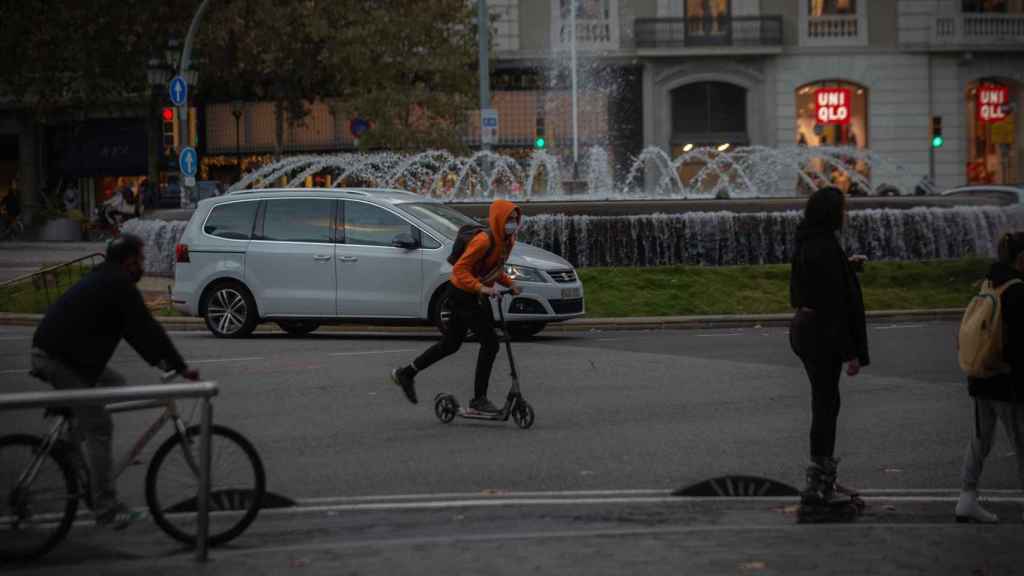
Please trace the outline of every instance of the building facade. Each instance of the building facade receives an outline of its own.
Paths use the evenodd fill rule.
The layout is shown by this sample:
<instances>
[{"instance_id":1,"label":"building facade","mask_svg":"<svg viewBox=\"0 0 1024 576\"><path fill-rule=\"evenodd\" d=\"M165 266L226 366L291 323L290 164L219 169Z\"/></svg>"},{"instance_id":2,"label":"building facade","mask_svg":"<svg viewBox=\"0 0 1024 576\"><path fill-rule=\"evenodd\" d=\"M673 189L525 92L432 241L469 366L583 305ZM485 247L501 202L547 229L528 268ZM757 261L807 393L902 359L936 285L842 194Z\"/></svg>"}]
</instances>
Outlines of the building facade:
<instances>
[{"instance_id":1,"label":"building facade","mask_svg":"<svg viewBox=\"0 0 1024 576\"><path fill-rule=\"evenodd\" d=\"M941 188L970 183L1015 183L1024 181L1022 170L1024 126L1017 119L1024 72L1024 0L577 0L577 48L581 64L580 110L587 115L581 145L606 143L615 158L637 154L643 147L656 146L675 156L690 145L847 146L866 148L915 174L930 175ZM500 145L530 141L539 128L562 155L566 146L566 72L570 0L493 0L489 6L497 19L495 43L497 59L494 105L501 117ZM503 86L503 78L539 74L544 80ZM941 146L933 148L932 139L935 128L944 136Z\"/></svg>"}]
</instances>

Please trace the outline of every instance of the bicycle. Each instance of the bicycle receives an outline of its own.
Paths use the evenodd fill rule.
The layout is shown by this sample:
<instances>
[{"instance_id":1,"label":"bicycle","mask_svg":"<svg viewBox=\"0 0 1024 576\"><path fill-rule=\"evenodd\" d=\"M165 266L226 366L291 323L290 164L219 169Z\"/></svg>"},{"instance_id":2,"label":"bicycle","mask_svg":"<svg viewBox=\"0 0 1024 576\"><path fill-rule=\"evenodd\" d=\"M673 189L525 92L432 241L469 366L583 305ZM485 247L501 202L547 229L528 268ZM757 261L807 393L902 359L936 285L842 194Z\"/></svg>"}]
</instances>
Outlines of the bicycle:
<instances>
[{"instance_id":1,"label":"bicycle","mask_svg":"<svg viewBox=\"0 0 1024 576\"><path fill-rule=\"evenodd\" d=\"M70 409L50 407L45 410L44 418L54 421L45 437L17 434L0 437L0 561L23 561L39 557L51 550L66 536L74 522L80 498L91 508L90 472L83 453L82 442ZM173 424L173 433L154 452L145 477L145 496L148 509L157 526L173 538L190 546L196 546L198 528L199 444L200 428L182 419L174 400L128 402L108 405L106 411L113 413L163 407L163 411L154 423L146 429L125 456L115 464L112 473L115 480L138 459L145 447L166 423ZM226 543L243 533L258 515L265 492L265 473L260 457L250 442L237 431L214 424L211 428L211 453L208 545L214 546ZM239 474L231 464L240 462Z\"/></svg>"}]
</instances>

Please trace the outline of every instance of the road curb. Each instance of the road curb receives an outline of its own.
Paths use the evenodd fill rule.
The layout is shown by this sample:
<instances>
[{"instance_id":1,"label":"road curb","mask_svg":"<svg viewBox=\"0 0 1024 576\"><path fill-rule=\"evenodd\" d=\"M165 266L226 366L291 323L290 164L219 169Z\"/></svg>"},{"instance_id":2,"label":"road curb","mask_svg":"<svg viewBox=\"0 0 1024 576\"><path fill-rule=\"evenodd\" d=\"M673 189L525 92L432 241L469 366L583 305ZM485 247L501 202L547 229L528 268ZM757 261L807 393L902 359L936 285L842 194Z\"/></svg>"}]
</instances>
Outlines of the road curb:
<instances>
[{"instance_id":1,"label":"road curb","mask_svg":"<svg viewBox=\"0 0 1024 576\"><path fill-rule=\"evenodd\" d=\"M755 315L721 315L611 318L584 318L549 324L546 332L570 332L616 330L714 329L729 328L787 326L792 314L759 314ZM872 311L867 313L869 323L904 323L959 320L963 313L963 309L949 309ZM420 333L434 330L428 326L389 326L358 324L343 324L323 327L321 331L349 333ZM177 331L206 331L204 319L188 317L157 317L165 329ZM42 318L42 314L24 314L0 313L0 326L36 326ZM272 324L259 327L258 331L278 331Z\"/></svg>"}]
</instances>

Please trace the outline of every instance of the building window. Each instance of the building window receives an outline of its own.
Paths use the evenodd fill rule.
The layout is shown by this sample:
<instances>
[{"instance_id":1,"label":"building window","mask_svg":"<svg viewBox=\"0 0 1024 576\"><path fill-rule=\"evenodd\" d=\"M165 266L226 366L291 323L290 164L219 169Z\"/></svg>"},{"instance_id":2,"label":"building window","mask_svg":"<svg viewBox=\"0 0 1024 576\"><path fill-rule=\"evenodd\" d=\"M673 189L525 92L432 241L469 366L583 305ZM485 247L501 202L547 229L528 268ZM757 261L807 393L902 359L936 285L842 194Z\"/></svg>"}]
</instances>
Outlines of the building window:
<instances>
[{"instance_id":1,"label":"building window","mask_svg":"<svg viewBox=\"0 0 1024 576\"><path fill-rule=\"evenodd\" d=\"M866 88L857 84L841 81L822 81L798 87L795 94L796 112L796 142L799 146L814 147L818 146L868 148L868 105ZM828 165L822 160L814 160L808 171L820 174L825 181L817 184L832 183L847 191L852 184L849 172L854 170L865 177L869 175L868 164L850 158L844 166Z\"/></svg>"},{"instance_id":2,"label":"building window","mask_svg":"<svg viewBox=\"0 0 1024 576\"><path fill-rule=\"evenodd\" d=\"M814 17L853 15L857 14L857 9L856 0L809 0L808 4L809 16Z\"/></svg>"},{"instance_id":3,"label":"building window","mask_svg":"<svg viewBox=\"0 0 1024 576\"><path fill-rule=\"evenodd\" d=\"M731 14L731 0L685 0L687 27L687 36L698 36L727 35L729 30L729 21Z\"/></svg>"},{"instance_id":4,"label":"building window","mask_svg":"<svg viewBox=\"0 0 1024 576\"><path fill-rule=\"evenodd\" d=\"M673 146L685 146L689 144L696 146L708 145L718 146L728 142L731 146L747 144L746 89L737 85L721 82L702 82L682 86L671 92L673 133L672 138Z\"/></svg>"},{"instance_id":5,"label":"building window","mask_svg":"<svg viewBox=\"0 0 1024 576\"><path fill-rule=\"evenodd\" d=\"M969 84L966 96L968 140L967 181L972 184L1011 184L1019 181L1019 155L1016 110L1010 103L1018 100L1020 91L1018 83L996 79L985 79Z\"/></svg>"},{"instance_id":6,"label":"building window","mask_svg":"<svg viewBox=\"0 0 1024 576\"><path fill-rule=\"evenodd\" d=\"M962 11L965 13L993 13L998 14L1015 13L1017 14L1024 13L1024 0L962 0Z\"/></svg>"}]
</instances>

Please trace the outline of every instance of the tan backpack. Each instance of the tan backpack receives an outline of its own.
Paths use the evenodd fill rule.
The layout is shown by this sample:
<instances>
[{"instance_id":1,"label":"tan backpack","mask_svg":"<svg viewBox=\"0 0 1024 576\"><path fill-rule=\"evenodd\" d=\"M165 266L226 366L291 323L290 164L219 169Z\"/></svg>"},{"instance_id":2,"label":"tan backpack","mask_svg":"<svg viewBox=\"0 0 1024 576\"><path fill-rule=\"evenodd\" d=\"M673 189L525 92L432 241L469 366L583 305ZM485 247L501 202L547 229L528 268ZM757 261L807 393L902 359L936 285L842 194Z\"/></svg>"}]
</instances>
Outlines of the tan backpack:
<instances>
[{"instance_id":1,"label":"tan backpack","mask_svg":"<svg viewBox=\"0 0 1024 576\"><path fill-rule=\"evenodd\" d=\"M987 378L1000 374L1008 373L1011 369L1003 357L1004 336L1001 303L1001 296L1008 287L1022 280L1014 279L995 289L989 279L983 283L980 291L970 302L962 318L958 338L959 363L961 368L966 375L973 378Z\"/></svg>"}]
</instances>

